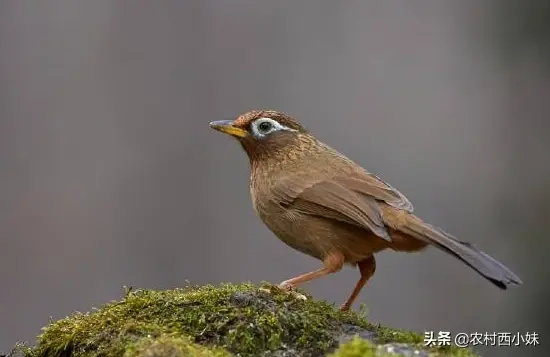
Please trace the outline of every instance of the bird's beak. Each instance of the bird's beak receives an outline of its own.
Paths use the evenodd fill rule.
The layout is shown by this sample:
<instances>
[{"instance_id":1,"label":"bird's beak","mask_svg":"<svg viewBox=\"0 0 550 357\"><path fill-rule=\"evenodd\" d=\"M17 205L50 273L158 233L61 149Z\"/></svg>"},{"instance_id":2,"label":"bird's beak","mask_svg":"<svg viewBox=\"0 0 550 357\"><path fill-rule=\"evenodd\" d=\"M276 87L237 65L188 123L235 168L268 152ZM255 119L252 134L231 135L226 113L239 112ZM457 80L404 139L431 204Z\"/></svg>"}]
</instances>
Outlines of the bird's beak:
<instances>
[{"instance_id":1,"label":"bird's beak","mask_svg":"<svg viewBox=\"0 0 550 357\"><path fill-rule=\"evenodd\" d=\"M248 136L248 132L245 130L240 128L233 125L233 121L231 120L222 120L218 121L214 121L209 123L210 127L216 130L229 135L239 138L243 138L247 136Z\"/></svg>"}]
</instances>

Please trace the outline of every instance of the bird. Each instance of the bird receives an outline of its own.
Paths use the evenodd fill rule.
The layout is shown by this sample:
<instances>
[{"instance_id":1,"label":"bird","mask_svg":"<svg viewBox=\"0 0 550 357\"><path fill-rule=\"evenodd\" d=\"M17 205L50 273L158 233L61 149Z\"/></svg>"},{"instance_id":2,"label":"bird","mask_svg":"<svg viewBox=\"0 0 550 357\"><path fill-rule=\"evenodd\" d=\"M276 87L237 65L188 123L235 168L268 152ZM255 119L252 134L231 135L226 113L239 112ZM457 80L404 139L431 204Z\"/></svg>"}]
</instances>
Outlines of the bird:
<instances>
[{"instance_id":1,"label":"bird","mask_svg":"<svg viewBox=\"0 0 550 357\"><path fill-rule=\"evenodd\" d=\"M425 222L413 213L413 205L403 194L376 175L369 172L347 157L318 139L293 117L275 110L252 110L231 119L209 122L211 128L231 136L237 140L248 156L250 171L249 187L253 208L268 229L284 243L294 249L321 261L323 267L281 282L278 286L286 291L293 291L302 284L338 272L345 266L357 267L360 276L348 299L339 307L343 311L349 310L366 284L376 271L375 254L387 249L400 252L419 252L429 246L433 246L458 259L499 288L505 290L509 286L522 284L521 279L502 263L477 248L469 242L461 241L439 228Z\"/></svg>"}]
</instances>

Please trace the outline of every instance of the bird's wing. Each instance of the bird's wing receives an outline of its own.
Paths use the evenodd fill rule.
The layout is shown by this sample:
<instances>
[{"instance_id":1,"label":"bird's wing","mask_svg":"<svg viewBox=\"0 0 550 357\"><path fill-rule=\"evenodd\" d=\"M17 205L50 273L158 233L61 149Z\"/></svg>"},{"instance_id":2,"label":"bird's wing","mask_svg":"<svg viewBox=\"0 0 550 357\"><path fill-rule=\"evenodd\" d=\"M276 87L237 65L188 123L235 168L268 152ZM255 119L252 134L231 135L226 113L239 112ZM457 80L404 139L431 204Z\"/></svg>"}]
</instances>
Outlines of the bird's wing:
<instances>
[{"instance_id":1,"label":"bird's wing","mask_svg":"<svg viewBox=\"0 0 550 357\"><path fill-rule=\"evenodd\" d=\"M274 196L281 205L292 208L302 213L324 217L355 225L359 227L368 229L381 238L391 241L381 214L381 209L378 203L383 202L393 207L413 213L413 206L405 196L375 175L364 172L348 173L344 175L339 175L326 179L320 180L302 179L294 177L283 181L273 189Z\"/></svg>"},{"instance_id":2,"label":"bird's wing","mask_svg":"<svg viewBox=\"0 0 550 357\"><path fill-rule=\"evenodd\" d=\"M378 236L386 240L391 241L382 217L380 206L373 196L359 194L348 188L344 184L332 179L321 180L308 185L305 180L299 180L295 178L291 181L282 182L273 189L274 196L280 204L301 213L318 216L351 224L371 231Z\"/></svg>"},{"instance_id":3,"label":"bird's wing","mask_svg":"<svg viewBox=\"0 0 550 357\"><path fill-rule=\"evenodd\" d=\"M362 172L358 172L350 175L343 175L335 177L334 180L350 190L364 196L371 197L379 201L382 201L391 206L412 213L413 211L413 206L409 200L405 196L375 175L370 173Z\"/></svg>"}]
</instances>

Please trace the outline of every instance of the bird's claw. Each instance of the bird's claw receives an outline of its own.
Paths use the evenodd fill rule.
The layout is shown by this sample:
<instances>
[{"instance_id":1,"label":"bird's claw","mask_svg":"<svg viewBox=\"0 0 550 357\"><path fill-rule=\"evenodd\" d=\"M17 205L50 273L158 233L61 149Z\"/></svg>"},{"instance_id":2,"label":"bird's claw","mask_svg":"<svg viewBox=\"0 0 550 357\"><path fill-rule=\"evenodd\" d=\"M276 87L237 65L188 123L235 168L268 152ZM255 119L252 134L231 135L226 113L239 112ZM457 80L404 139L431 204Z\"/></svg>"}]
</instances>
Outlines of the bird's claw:
<instances>
[{"instance_id":1,"label":"bird's claw","mask_svg":"<svg viewBox=\"0 0 550 357\"><path fill-rule=\"evenodd\" d=\"M291 296L292 297L298 300L302 300L303 301L308 300L306 296L296 291L296 287L291 284L289 284L284 282L278 285L273 285L270 287L271 289L263 288L259 289L262 291L267 293L271 293L273 292L272 288L277 290Z\"/></svg>"},{"instance_id":2,"label":"bird's claw","mask_svg":"<svg viewBox=\"0 0 550 357\"><path fill-rule=\"evenodd\" d=\"M281 283L277 286L280 290L282 290L287 292L294 291L295 291L296 287L291 284L285 281Z\"/></svg>"},{"instance_id":3,"label":"bird's claw","mask_svg":"<svg viewBox=\"0 0 550 357\"><path fill-rule=\"evenodd\" d=\"M278 285L278 288L293 297L298 300L304 300L302 301L308 300L306 296L296 291L296 287L294 285L284 282L283 282Z\"/></svg>"},{"instance_id":4,"label":"bird's claw","mask_svg":"<svg viewBox=\"0 0 550 357\"><path fill-rule=\"evenodd\" d=\"M349 311L350 310L350 306L349 305L344 303L344 305L343 303L340 307L340 311L345 312Z\"/></svg>"}]
</instances>

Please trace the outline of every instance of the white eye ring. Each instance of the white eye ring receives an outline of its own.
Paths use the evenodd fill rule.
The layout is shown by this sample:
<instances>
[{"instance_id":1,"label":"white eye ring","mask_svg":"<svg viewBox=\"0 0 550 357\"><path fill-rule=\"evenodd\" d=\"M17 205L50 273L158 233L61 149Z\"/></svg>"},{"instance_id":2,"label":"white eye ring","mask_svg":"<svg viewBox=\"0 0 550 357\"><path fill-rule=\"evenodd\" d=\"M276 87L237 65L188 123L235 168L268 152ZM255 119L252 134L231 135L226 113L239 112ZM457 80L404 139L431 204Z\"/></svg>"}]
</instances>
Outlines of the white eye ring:
<instances>
[{"instance_id":1,"label":"white eye ring","mask_svg":"<svg viewBox=\"0 0 550 357\"><path fill-rule=\"evenodd\" d=\"M258 132L265 134L270 132L275 129L277 129L277 122L271 119L265 118L260 118L262 119L258 119L255 123L255 126L258 130Z\"/></svg>"},{"instance_id":2,"label":"white eye ring","mask_svg":"<svg viewBox=\"0 0 550 357\"><path fill-rule=\"evenodd\" d=\"M293 130L282 125L276 121L270 118L265 118L260 118L254 121L252 125L252 131L255 137L259 138L263 138L267 135L277 131L286 130Z\"/></svg>"}]
</instances>

